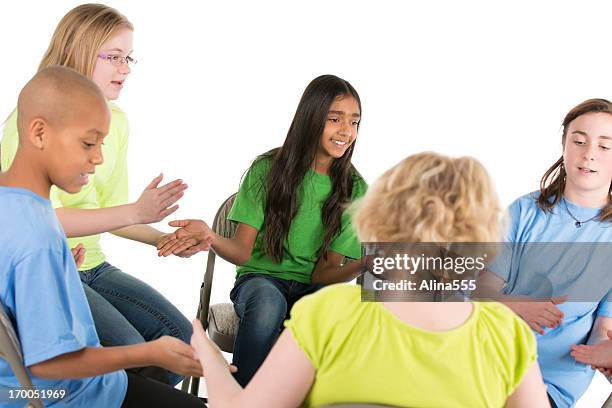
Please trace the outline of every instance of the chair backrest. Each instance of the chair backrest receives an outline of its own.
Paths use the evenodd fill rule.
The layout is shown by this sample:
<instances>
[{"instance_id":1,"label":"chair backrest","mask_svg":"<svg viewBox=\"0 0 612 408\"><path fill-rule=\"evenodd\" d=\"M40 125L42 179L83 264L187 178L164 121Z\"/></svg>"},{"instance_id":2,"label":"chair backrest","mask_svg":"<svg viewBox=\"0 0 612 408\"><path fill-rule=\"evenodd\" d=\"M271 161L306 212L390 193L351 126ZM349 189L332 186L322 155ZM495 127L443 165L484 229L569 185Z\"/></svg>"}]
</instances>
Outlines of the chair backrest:
<instances>
[{"instance_id":1,"label":"chair backrest","mask_svg":"<svg viewBox=\"0 0 612 408\"><path fill-rule=\"evenodd\" d=\"M200 293L200 304L198 310L198 314L197 318L201 321L205 328L208 323L208 316L215 261L217 256L213 251L209 251L208 255L206 268ZM227 220L227 217L235 199L237 193L234 193L224 201L218 210L213 221L212 231L225 238L230 238L234 236L237 227L237 223Z\"/></svg>"},{"instance_id":2,"label":"chair backrest","mask_svg":"<svg viewBox=\"0 0 612 408\"><path fill-rule=\"evenodd\" d=\"M35 389L27 372L23 362L23 357L19 340L11 322L6 313L2 304L0 302L0 358L4 359L9 363L21 386L25 390L30 391ZM36 398L29 398L29 406L36 408L41 408L44 406L40 400ZM35 393L28 393L29 396Z\"/></svg>"}]
</instances>

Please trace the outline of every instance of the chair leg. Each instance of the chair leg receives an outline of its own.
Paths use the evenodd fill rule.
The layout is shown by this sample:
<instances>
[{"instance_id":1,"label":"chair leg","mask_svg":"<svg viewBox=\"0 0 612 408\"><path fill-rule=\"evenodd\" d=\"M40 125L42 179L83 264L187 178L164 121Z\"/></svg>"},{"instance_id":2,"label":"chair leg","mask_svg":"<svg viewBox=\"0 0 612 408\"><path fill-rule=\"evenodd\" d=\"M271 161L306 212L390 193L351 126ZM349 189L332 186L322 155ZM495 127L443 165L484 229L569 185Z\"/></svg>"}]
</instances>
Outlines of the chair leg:
<instances>
[{"instance_id":1,"label":"chair leg","mask_svg":"<svg viewBox=\"0 0 612 408\"><path fill-rule=\"evenodd\" d=\"M181 390L184 392L188 392L188 390L190 383L191 377L188 376L184 378L181 384Z\"/></svg>"},{"instance_id":2,"label":"chair leg","mask_svg":"<svg viewBox=\"0 0 612 408\"><path fill-rule=\"evenodd\" d=\"M191 390L191 394L198 397L200 378L198 377L194 377L193 379L192 377Z\"/></svg>"}]
</instances>

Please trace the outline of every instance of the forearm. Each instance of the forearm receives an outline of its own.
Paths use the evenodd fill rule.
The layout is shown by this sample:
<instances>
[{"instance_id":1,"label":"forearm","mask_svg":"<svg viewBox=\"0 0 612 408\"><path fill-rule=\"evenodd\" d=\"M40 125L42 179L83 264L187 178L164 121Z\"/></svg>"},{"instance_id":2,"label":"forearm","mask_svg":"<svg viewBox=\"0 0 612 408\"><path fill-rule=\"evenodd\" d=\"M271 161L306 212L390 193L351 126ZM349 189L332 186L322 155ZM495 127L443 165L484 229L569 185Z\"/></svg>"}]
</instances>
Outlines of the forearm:
<instances>
[{"instance_id":1,"label":"forearm","mask_svg":"<svg viewBox=\"0 0 612 408\"><path fill-rule=\"evenodd\" d=\"M329 284L352 281L362 273L363 267L361 260L358 260L350 262L343 265L327 265L323 267L316 267L311 277L312 283L318 283Z\"/></svg>"},{"instance_id":2,"label":"forearm","mask_svg":"<svg viewBox=\"0 0 612 408\"><path fill-rule=\"evenodd\" d=\"M229 371L227 365L216 358L210 358L205 358L202 362L205 369L205 375L208 394L208 399L211 406L223 408L229 408L240 407L239 400L240 395L244 390L236 381Z\"/></svg>"},{"instance_id":3,"label":"forearm","mask_svg":"<svg viewBox=\"0 0 612 408\"><path fill-rule=\"evenodd\" d=\"M124 205L106 208L92 209L79 209L63 207L57 209L56 213L65 232L67 237L72 238L93 235L111 231L131 225L137 222L136 212L132 203Z\"/></svg>"},{"instance_id":4,"label":"forearm","mask_svg":"<svg viewBox=\"0 0 612 408\"><path fill-rule=\"evenodd\" d=\"M234 265L243 265L251 258L252 247L250 248L245 245L241 242L235 239L224 238L214 233L212 245L212 248L216 254Z\"/></svg>"},{"instance_id":5,"label":"forearm","mask_svg":"<svg viewBox=\"0 0 612 408\"><path fill-rule=\"evenodd\" d=\"M138 224L136 225L132 225L111 231L114 235L124 238L144 243L149 245L156 246L160 238L164 233L148 225L142 224Z\"/></svg>"},{"instance_id":6,"label":"forearm","mask_svg":"<svg viewBox=\"0 0 612 408\"><path fill-rule=\"evenodd\" d=\"M75 378L79 378L92 377L123 369L153 365L157 363L150 357L153 353L151 352L149 343L142 343L137 345L110 347L99 347L95 348L89 347L75 352L64 354L29 367L31 372L38 377L50 379Z\"/></svg>"}]
</instances>

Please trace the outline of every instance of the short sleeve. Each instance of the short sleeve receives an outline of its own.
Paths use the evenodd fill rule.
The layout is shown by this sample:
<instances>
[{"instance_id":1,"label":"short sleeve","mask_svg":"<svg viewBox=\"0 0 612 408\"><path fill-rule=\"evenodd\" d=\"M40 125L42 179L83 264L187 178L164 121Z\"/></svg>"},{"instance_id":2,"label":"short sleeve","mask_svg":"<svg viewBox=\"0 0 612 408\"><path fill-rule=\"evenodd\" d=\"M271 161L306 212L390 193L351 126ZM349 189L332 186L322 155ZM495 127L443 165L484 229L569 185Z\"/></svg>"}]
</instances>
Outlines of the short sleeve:
<instances>
[{"instance_id":1,"label":"short sleeve","mask_svg":"<svg viewBox=\"0 0 612 408\"><path fill-rule=\"evenodd\" d=\"M265 179L269 165L269 159L256 159L256 160L246 174L240 186L238 193L227 218L232 221L248 224L258 230L262 229L264 223L265 207Z\"/></svg>"},{"instance_id":2,"label":"short sleeve","mask_svg":"<svg viewBox=\"0 0 612 408\"><path fill-rule=\"evenodd\" d=\"M313 296L306 296L299 300L293 307L291 311L291 318L285 322L285 327L291 332L292 336L300 348L305 354L315 369L316 370L319 366L322 348L320 338L319 340L317 334L321 335L320 330L317 326L317 321L325 316L315 316L316 312L316 305L313 301Z\"/></svg>"},{"instance_id":3,"label":"short sleeve","mask_svg":"<svg viewBox=\"0 0 612 408\"><path fill-rule=\"evenodd\" d=\"M520 203L518 199L508 208L506 232L503 240L498 247L498 252L495 254L495 258L487 264L487 269L502 279L506 282L510 282L511 278L511 264L513 253L515 247L518 224L520 220Z\"/></svg>"},{"instance_id":4,"label":"short sleeve","mask_svg":"<svg viewBox=\"0 0 612 408\"><path fill-rule=\"evenodd\" d=\"M352 259L359 259L361 256L361 244L352 225L352 217L349 211L345 210L342 215L340 232L336 238L332 242L330 246L331 250ZM366 193L367 185L360 177L354 184L352 200L354 201L362 197Z\"/></svg>"},{"instance_id":5,"label":"short sleeve","mask_svg":"<svg viewBox=\"0 0 612 408\"><path fill-rule=\"evenodd\" d=\"M19 143L19 137L17 127L17 110L15 109L6 121L3 131L3 136L0 145L0 168L2 172L8 171L14 159Z\"/></svg>"},{"instance_id":6,"label":"short sleeve","mask_svg":"<svg viewBox=\"0 0 612 408\"><path fill-rule=\"evenodd\" d=\"M612 317L612 289L610 289L604 298L599 304L596 311L596 315L599 316L608 317Z\"/></svg>"},{"instance_id":7,"label":"short sleeve","mask_svg":"<svg viewBox=\"0 0 612 408\"><path fill-rule=\"evenodd\" d=\"M89 324L94 325L82 287L76 287L81 284L74 265L68 265L66 256L58 251L47 249L42 249L27 256L16 263L14 273L14 308L13 312L24 355L25 365L29 366L69 352L77 351L87 346L87 327L83 326L83 314L88 318ZM72 280L67 273L74 273Z\"/></svg>"},{"instance_id":8,"label":"short sleeve","mask_svg":"<svg viewBox=\"0 0 612 408\"><path fill-rule=\"evenodd\" d=\"M537 360L537 344L535 336L529 326L520 318L508 310L508 314L511 315L512 323L514 326L514 343L513 347L514 353L514 360L509 362L508 370L510 370L508 377L510 381L508 385L507 396L511 395L520 384L526 373Z\"/></svg>"},{"instance_id":9,"label":"short sleeve","mask_svg":"<svg viewBox=\"0 0 612 408\"><path fill-rule=\"evenodd\" d=\"M111 132L118 132L118 140L115 165L106 185L98 191L99 197L99 203L102 208L107 208L126 204L128 201L128 167L127 162L129 129L127 119L124 113L115 108L111 108L113 113L113 128Z\"/></svg>"}]
</instances>

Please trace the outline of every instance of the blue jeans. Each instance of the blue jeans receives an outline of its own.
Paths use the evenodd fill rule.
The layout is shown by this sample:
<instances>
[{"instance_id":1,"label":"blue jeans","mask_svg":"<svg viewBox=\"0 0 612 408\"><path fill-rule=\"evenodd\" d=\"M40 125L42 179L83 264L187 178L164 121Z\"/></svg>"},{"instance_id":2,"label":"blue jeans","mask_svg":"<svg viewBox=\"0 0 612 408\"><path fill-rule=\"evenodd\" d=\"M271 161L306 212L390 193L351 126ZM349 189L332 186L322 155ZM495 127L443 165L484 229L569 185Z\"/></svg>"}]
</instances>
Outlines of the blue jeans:
<instances>
[{"instance_id":1,"label":"blue jeans","mask_svg":"<svg viewBox=\"0 0 612 408\"><path fill-rule=\"evenodd\" d=\"M289 312L294 303L302 297L321 288L323 284L304 284L296 281L286 280L263 274L249 273L238 278L230 294L236 312L240 319L239 326L234 346L233 363L239 369L234 375L241 386L245 387L254 375L265 359L280 334L284 320L288 318Z\"/></svg>"},{"instance_id":2,"label":"blue jeans","mask_svg":"<svg viewBox=\"0 0 612 408\"><path fill-rule=\"evenodd\" d=\"M192 332L192 328L190 323L181 312L158 292L147 284L125 273L106 262L92 269L79 273L101 344L108 346L131 345L157 339L165 335L173 336L189 343ZM169 384L176 385L182 380L182 376L172 373L168 373Z\"/></svg>"}]
</instances>

